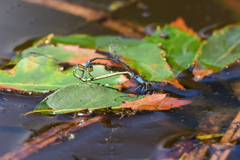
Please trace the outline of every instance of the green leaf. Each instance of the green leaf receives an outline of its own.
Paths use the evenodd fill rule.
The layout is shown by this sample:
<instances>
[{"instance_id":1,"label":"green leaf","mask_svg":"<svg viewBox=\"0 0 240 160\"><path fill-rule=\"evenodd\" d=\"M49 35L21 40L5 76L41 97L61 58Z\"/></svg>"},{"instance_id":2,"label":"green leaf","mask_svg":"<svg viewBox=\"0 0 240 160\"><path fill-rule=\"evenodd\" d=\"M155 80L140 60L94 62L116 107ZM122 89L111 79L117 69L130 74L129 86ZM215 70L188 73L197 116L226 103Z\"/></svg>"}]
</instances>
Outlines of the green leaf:
<instances>
[{"instance_id":1,"label":"green leaf","mask_svg":"<svg viewBox=\"0 0 240 160\"><path fill-rule=\"evenodd\" d=\"M133 96L133 97L123 93L119 92L115 89L113 89L101 86L97 84L73 84L64 87L58 90L44 99L42 102L40 102L33 112L40 112L46 114L61 114L65 113L74 112L87 109L96 109L108 107L115 107L119 106L126 101L133 101L144 97L142 96L137 97Z\"/></svg>"},{"instance_id":2,"label":"green leaf","mask_svg":"<svg viewBox=\"0 0 240 160\"><path fill-rule=\"evenodd\" d=\"M132 66L138 71L140 75L144 76L148 80L160 81L166 79L170 79L174 76L172 72L168 67L167 69L167 64L161 55L161 51L158 47L157 44L154 44L146 42L142 42L142 43L135 46L128 47L127 50L127 54L122 56L125 58L129 60L130 60L127 64L131 65Z\"/></svg>"},{"instance_id":3,"label":"green leaf","mask_svg":"<svg viewBox=\"0 0 240 160\"><path fill-rule=\"evenodd\" d=\"M151 36L147 36L144 40L148 42L160 44L166 52L166 58L168 63L171 67L175 74L177 74L182 71L188 68L192 63L195 57L201 42L197 37L190 34L173 26L169 25L165 25L162 29L158 30ZM168 36L167 38L161 37L159 35L164 34Z\"/></svg>"},{"instance_id":4,"label":"green leaf","mask_svg":"<svg viewBox=\"0 0 240 160\"><path fill-rule=\"evenodd\" d=\"M32 52L39 53L43 55L50 55L54 57L54 58L59 60L60 61L68 61L66 60L75 56L73 52L69 52L64 49L64 46L56 46L50 45L46 45L44 46L39 46L41 47L35 46L33 46L27 49L22 52L17 56L16 56L11 60L16 61L18 61L24 58L28 55L28 53Z\"/></svg>"},{"instance_id":5,"label":"green leaf","mask_svg":"<svg viewBox=\"0 0 240 160\"><path fill-rule=\"evenodd\" d=\"M63 87L70 84L77 83L83 84L85 83L73 76L73 67L65 71L61 71L57 63L50 58L43 56L39 56L34 59L26 58L22 59L13 69L9 70L0 70L0 88L12 88L18 90L42 92L53 90ZM122 77L123 76L116 76L94 81L91 83L96 83L107 84L112 87L116 86ZM91 74L95 77L102 75L109 74L110 72L105 70L103 66L98 65L94 65L94 70ZM52 65L43 65L33 62L36 61L40 61L40 59L46 63ZM81 75L81 72L77 72L77 74Z\"/></svg>"},{"instance_id":6,"label":"green leaf","mask_svg":"<svg viewBox=\"0 0 240 160\"><path fill-rule=\"evenodd\" d=\"M98 47L97 44L96 36L95 38L88 35L84 35L74 34L75 35L70 35L62 37L60 36L54 36L51 41L52 42L56 44L57 43L65 44L80 45L80 47L92 48L96 48ZM109 38L110 40L110 37Z\"/></svg>"},{"instance_id":7,"label":"green leaf","mask_svg":"<svg viewBox=\"0 0 240 160\"><path fill-rule=\"evenodd\" d=\"M234 62L236 60L240 57L240 24L236 24L235 26L231 25L232 26L227 26L222 29L218 30L215 30L215 31L212 36L203 43L201 47L201 52L198 57L197 59L201 67L204 68L211 69L220 70L230 63Z\"/></svg>"},{"instance_id":8,"label":"green leaf","mask_svg":"<svg viewBox=\"0 0 240 160\"><path fill-rule=\"evenodd\" d=\"M138 71L140 75L144 76L147 80L152 80L159 81L165 79L170 79L174 76L172 72L167 68L167 64L164 60L161 54L161 50L158 46L158 44L151 43L140 40L132 39L122 39L118 37L108 36L103 36L93 37L85 35L70 35L65 37L55 36L51 39L53 43L75 44L85 47L101 49L108 51L109 49L109 44L111 43L111 39L115 39L118 38L121 42L121 43L127 47L125 51L125 52L122 53L123 58L130 61L126 62Z\"/></svg>"}]
</instances>

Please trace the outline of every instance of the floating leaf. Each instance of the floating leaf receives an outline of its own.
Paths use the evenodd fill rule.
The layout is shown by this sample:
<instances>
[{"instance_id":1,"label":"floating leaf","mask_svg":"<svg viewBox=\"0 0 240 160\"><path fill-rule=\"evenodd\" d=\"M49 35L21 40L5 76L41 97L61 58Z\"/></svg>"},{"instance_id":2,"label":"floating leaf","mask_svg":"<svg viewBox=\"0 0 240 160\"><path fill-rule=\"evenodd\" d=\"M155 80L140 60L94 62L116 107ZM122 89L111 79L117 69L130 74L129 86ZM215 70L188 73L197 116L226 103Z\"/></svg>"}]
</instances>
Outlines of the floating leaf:
<instances>
[{"instance_id":1,"label":"floating leaf","mask_svg":"<svg viewBox=\"0 0 240 160\"><path fill-rule=\"evenodd\" d=\"M197 60L201 67L203 68L210 69L215 69L213 70L218 71L220 70L230 63L234 62L236 60L240 57L240 34L239 36L240 30L240 24L236 24L235 26L231 25L232 26L227 26L222 29L218 30L215 30L212 36L203 43L201 47L201 52L198 57Z\"/></svg>"},{"instance_id":2,"label":"floating leaf","mask_svg":"<svg viewBox=\"0 0 240 160\"><path fill-rule=\"evenodd\" d=\"M161 49L158 48L157 44L154 44L146 42L143 42L139 44L134 46L128 47L127 50L126 55L122 56L130 61L127 64L134 67L138 71L140 75L145 76L146 80L150 80L159 81L166 79L172 79L174 75L173 75L172 71L168 68L167 64L161 55Z\"/></svg>"},{"instance_id":3,"label":"floating leaf","mask_svg":"<svg viewBox=\"0 0 240 160\"><path fill-rule=\"evenodd\" d=\"M44 99L35 109L34 112L38 112L50 114L61 114L70 112L74 112L87 109L96 109L110 107L115 107L119 106L125 101L132 101L141 98L141 96L138 97L132 96L127 95L117 91L117 90L101 86L97 84L82 84L84 85L77 84L73 84L64 87L58 90Z\"/></svg>"},{"instance_id":4,"label":"floating leaf","mask_svg":"<svg viewBox=\"0 0 240 160\"><path fill-rule=\"evenodd\" d=\"M166 52L166 56L167 62L176 74L188 68L192 63L195 57L198 50L200 44L200 40L195 36L192 35L173 26L169 25L165 25L162 29L158 30L151 36L145 37L145 41L153 43L160 44ZM162 37L159 35L163 34L167 36L168 37Z\"/></svg>"},{"instance_id":5,"label":"floating leaf","mask_svg":"<svg viewBox=\"0 0 240 160\"><path fill-rule=\"evenodd\" d=\"M3 88L12 88L12 89L28 91L43 92L51 90L55 90L69 84L78 83L85 83L73 76L73 67L65 71L61 71L57 63L50 58L44 56L42 57L33 57L35 60L29 58L25 58L20 61L13 69L7 70L0 70L0 87ZM120 80L122 76L115 76L99 80L92 82L95 83L107 84L110 86L115 87ZM103 66L95 65L92 75L96 77L102 75L109 74L110 72L105 70ZM47 63L53 65L43 65L33 62L36 61L40 61L39 58ZM81 72L77 73L81 75Z\"/></svg>"},{"instance_id":6,"label":"floating leaf","mask_svg":"<svg viewBox=\"0 0 240 160\"><path fill-rule=\"evenodd\" d=\"M103 58L106 56L96 53L96 50L92 49L80 48L79 46L67 45L45 45L43 46L33 46L23 51L12 59L14 61L18 61L24 58L31 52L40 53L40 54L50 56L59 61L68 62L66 63L74 64L85 63L90 59L97 57L101 57Z\"/></svg>"},{"instance_id":7,"label":"floating leaf","mask_svg":"<svg viewBox=\"0 0 240 160\"><path fill-rule=\"evenodd\" d=\"M192 103L192 101L188 100L181 100L177 98L166 97L166 94L155 94L151 95L148 95L146 96L142 99L137 100L133 102L127 102L118 107L121 108L128 108L140 110L159 110L157 111L164 110L168 110L172 108L180 107L184 105L186 105Z\"/></svg>"},{"instance_id":8,"label":"floating leaf","mask_svg":"<svg viewBox=\"0 0 240 160\"><path fill-rule=\"evenodd\" d=\"M61 60L59 61L64 60L62 61L66 60L71 57L74 57L74 54L72 52L68 52L64 50L64 46L59 46L48 45L44 46L40 46L42 47L34 46L27 49L22 52L21 53L21 54L17 56L12 59L14 61L18 61L26 57L27 57L28 53L33 52L39 53L43 55L50 55L56 59Z\"/></svg>"},{"instance_id":9,"label":"floating leaf","mask_svg":"<svg viewBox=\"0 0 240 160\"><path fill-rule=\"evenodd\" d=\"M178 18L170 23L171 25L177 27L177 28L187 32L192 35L198 36L197 35L199 34L193 30L193 29L188 27L185 22L183 18L182 17L178 17Z\"/></svg>"},{"instance_id":10,"label":"floating leaf","mask_svg":"<svg viewBox=\"0 0 240 160\"><path fill-rule=\"evenodd\" d=\"M145 96L146 97L140 96L136 97L127 95L117 91L117 90L101 86L97 84L82 84L84 85L77 84L73 84L64 87L58 90L52 94L47 97L41 102L38 105L33 112L40 112L46 114L61 114L71 112L76 112L81 110L90 109L99 109L108 107L115 108L127 108L139 110L168 110L172 108L178 107L192 103L188 100L180 100L176 98L165 97L167 94L157 94Z\"/></svg>"},{"instance_id":11,"label":"floating leaf","mask_svg":"<svg viewBox=\"0 0 240 160\"><path fill-rule=\"evenodd\" d=\"M88 48L103 49L106 51L110 50L109 49L109 44L111 43L111 39L118 38L120 37L112 36L97 36L93 37L88 35L80 34L72 34L74 35L60 36L54 36L51 41L53 42L51 43L58 44L58 43L63 44L78 45L81 47ZM139 40L132 40L132 42L139 42Z\"/></svg>"}]
</instances>

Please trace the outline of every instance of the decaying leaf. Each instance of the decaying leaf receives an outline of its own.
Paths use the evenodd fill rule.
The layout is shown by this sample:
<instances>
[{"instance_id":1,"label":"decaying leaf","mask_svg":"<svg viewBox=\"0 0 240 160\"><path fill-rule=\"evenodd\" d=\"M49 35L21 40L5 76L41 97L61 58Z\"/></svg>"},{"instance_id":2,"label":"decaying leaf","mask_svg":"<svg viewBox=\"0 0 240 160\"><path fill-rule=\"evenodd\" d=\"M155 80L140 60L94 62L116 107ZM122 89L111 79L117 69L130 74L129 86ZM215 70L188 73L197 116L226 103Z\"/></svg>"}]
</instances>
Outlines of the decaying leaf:
<instances>
[{"instance_id":1,"label":"decaying leaf","mask_svg":"<svg viewBox=\"0 0 240 160\"><path fill-rule=\"evenodd\" d=\"M37 106L33 112L38 112L50 114L61 114L71 112L75 112L88 109L92 110L93 109L98 109L110 107L114 109L115 108L129 108L135 110L168 110L172 108L178 107L192 103L188 100L181 100L174 98L166 97L166 94L158 94L148 95L144 97L142 96L132 96L118 92L117 90L97 85L98 84L87 84L81 85L77 84L73 84L62 88L47 97Z\"/></svg>"},{"instance_id":2,"label":"decaying leaf","mask_svg":"<svg viewBox=\"0 0 240 160\"><path fill-rule=\"evenodd\" d=\"M75 84L77 83L84 84L85 82L79 80L73 76L73 67L69 68L68 70L62 71L56 62L52 59L48 57L43 56L34 57L30 58L27 57L23 59L13 68L9 70L0 70L0 84L1 88L5 88L21 90L25 91L44 92L57 89L65 86L71 84ZM114 87L119 83L122 78L121 74L120 76L116 76L103 79L95 81L94 83L108 84L108 86ZM106 71L104 67L99 65L95 65L92 75L96 77L101 75L105 75L111 73L108 71ZM42 65L42 63L35 63L37 62L43 62L50 65ZM81 76L81 72L77 73Z\"/></svg>"},{"instance_id":3,"label":"decaying leaf","mask_svg":"<svg viewBox=\"0 0 240 160\"><path fill-rule=\"evenodd\" d=\"M191 34L197 36L198 32L197 34L193 29L188 27L185 22L183 18L182 17L178 17L175 21L171 22L171 26L172 25L178 28Z\"/></svg>"},{"instance_id":4,"label":"decaying leaf","mask_svg":"<svg viewBox=\"0 0 240 160\"><path fill-rule=\"evenodd\" d=\"M97 109L111 107L115 107L119 106L126 101L134 101L134 100L142 98L142 96L137 97L135 96L130 96L126 94L124 94L115 89L113 89L101 86L97 84L82 84L84 85L76 84L72 84L74 85L69 85L62 88L47 97L35 108L34 112L38 112L50 114L60 114L72 112L75 112L88 109Z\"/></svg>"},{"instance_id":5,"label":"decaying leaf","mask_svg":"<svg viewBox=\"0 0 240 160\"><path fill-rule=\"evenodd\" d=\"M157 111L164 110L169 110L169 109L178 107L189 104L193 101L187 100L180 100L177 98L166 97L166 94L153 94L151 95L147 95L142 99L137 100L133 102L127 102L117 107L122 108L129 108L137 110L159 110Z\"/></svg>"}]
</instances>

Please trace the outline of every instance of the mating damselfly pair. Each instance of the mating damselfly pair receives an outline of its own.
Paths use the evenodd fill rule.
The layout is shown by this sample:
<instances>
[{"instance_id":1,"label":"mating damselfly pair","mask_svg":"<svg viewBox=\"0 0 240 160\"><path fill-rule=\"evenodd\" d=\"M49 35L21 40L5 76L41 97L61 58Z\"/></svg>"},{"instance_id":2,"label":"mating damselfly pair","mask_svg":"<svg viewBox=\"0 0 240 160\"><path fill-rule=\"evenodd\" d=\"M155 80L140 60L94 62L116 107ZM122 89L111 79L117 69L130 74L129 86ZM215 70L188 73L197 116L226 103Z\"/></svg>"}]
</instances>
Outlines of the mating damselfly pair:
<instances>
[{"instance_id":1,"label":"mating damselfly pair","mask_svg":"<svg viewBox=\"0 0 240 160\"><path fill-rule=\"evenodd\" d=\"M98 57L88 60L85 66L81 64L77 64L74 68L73 71L73 75L82 81L86 82L91 81L102 79L114 76L119 75L127 74L128 75L132 78L136 80L139 84L139 86L134 90L140 89L142 93L143 92L147 91L150 86L152 85L151 82L146 81L143 77L139 75L135 75L132 69L126 64L120 60L120 56L122 52L125 52L125 46L121 44L121 42L117 39L112 39L110 44L109 46L109 50L111 54L111 57L109 58L102 58ZM127 70L125 71L117 72L99 76L95 77L92 76L91 73L94 69L93 68L93 62L97 60L109 60L115 62L119 64ZM35 57L38 56L44 56L48 58L51 58L52 60L57 62L58 60L53 59L52 57L33 52L31 52L26 56L29 57L29 58L33 56ZM77 74L77 70L83 73L80 75ZM41 61L40 63L44 65L48 65ZM88 75L92 78L87 78L87 76Z\"/></svg>"}]
</instances>

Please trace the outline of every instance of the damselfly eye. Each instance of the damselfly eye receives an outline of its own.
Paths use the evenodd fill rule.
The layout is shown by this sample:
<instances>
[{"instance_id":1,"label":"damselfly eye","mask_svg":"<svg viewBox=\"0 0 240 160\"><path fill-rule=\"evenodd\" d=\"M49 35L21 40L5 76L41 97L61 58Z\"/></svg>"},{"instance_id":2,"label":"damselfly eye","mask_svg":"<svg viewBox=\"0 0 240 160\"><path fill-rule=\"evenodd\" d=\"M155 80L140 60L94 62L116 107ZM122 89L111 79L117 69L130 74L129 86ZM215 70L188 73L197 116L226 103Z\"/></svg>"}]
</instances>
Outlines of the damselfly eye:
<instances>
[{"instance_id":1,"label":"damselfly eye","mask_svg":"<svg viewBox=\"0 0 240 160\"><path fill-rule=\"evenodd\" d=\"M88 68L88 71L91 72L93 71L93 66L90 65Z\"/></svg>"}]
</instances>

